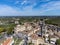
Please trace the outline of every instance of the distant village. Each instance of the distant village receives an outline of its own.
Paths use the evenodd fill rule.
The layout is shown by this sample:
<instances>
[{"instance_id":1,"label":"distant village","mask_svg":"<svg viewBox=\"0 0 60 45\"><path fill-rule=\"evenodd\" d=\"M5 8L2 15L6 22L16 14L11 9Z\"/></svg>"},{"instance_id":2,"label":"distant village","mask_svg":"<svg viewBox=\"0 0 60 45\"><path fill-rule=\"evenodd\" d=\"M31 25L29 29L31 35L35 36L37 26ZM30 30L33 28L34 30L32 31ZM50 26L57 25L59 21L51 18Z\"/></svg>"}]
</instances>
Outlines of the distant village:
<instances>
[{"instance_id":1,"label":"distant village","mask_svg":"<svg viewBox=\"0 0 60 45\"><path fill-rule=\"evenodd\" d=\"M16 23L16 25L13 30L15 32L11 35L7 35L6 32L2 32L2 35L4 36L0 37L0 45L56 45L56 40L59 39L60 39L60 27L55 25L50 24L46 24L44 19L40 19L39 21L35 22L34 21L30 22L24 22L21 26L21 23L20 25L18 20L20 19L16 19L14 22L12 19L11 23L12 21L15 25ZM0 25L5 24L3 21L3 24L0 20Z\"/></svg>"}]
</instances>

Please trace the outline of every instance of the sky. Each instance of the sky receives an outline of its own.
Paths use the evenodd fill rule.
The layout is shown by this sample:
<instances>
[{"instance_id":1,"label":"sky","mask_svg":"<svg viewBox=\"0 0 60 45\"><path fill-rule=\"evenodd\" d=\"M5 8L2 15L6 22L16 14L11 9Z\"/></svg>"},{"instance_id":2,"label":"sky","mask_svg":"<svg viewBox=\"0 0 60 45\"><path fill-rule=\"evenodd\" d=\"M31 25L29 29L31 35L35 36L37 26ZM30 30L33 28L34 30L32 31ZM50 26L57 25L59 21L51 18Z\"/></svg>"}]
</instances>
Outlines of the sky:
<instances>
[{"instance_id":1,"label":"sky","mask_svg":"<svg viewBox=\"0 0 60 45\"><path fill-rule=\"evenodd\" d=\"M0 16L60 16L60 0L0 0Z\"/></svg>"}]
</instances>

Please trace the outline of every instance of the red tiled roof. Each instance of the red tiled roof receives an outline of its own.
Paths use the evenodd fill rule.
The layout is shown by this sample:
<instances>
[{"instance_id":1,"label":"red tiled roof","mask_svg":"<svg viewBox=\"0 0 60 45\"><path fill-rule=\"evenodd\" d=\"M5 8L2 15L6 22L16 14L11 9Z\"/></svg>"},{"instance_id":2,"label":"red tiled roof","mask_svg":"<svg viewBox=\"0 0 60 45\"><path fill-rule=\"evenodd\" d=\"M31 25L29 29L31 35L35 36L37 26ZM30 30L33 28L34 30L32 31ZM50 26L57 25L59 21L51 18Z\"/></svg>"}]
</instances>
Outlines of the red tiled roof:
<instances>
[{"instance_id":1,"label":"red tiled roof","mask_svg":"<svg viewBox=\"0 0 60 45\"><path fill-rule=\"evenodd\" d=\"M13 39L9 38L5 41L4 42L2 45L8 45L12 40Z\"/></svg>"}]
</instances>

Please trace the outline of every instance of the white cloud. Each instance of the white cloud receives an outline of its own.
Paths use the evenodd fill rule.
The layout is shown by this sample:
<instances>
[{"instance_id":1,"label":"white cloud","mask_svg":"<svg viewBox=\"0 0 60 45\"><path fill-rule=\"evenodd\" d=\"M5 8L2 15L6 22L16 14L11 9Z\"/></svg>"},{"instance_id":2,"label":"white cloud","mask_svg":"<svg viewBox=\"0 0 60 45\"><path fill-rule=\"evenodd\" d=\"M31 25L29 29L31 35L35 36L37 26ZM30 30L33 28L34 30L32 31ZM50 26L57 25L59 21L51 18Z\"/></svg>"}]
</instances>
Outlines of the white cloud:
<instances>
[{"instance_id":1,"label":"white cloud","mask_svg":"<svg viewBox=\"0 0 60 45\"><path fill-rule=\"evenodd\" d=\"M28 0L25 0L20 4L22 5L28 2L26 1Z\"/></svg>"},{"instance_id":2,"label":"white cloud","mask_svg":"<svg viewBox=\"0 0 60 45\"><path fill-rule=\"evenodd\" d=\"M40 14L41 12L42 14L48 11L54 10L58 10L59 9L60 11L60 2L56 1L58 2L51 2L42 6Z\"/></svg>"},{"instance_id":3,"label":"white cloud","mask_svg":"<svg viewBox=\"0 0 60 45\"><path fill-rule=\"evenodd\" d=\"M16 1L15 4L19 4L20 2L21 1Z\"/></svg>"},{"instance_id":4,"label":"white cloud","mask_svg":"<svg viewBox=\"0 0 60 45\"><path fill-rule=\"evenodd\" d=\"M0 5L0 15L4 16L4 15L6 16L6 15L10 15L13 16L13 15L16 15L17 16L17 15L20 15L21 16L22 15L26 16L26 15L29 16L29 15L42 15L46 13L47 11L51 11L52 12L51 10L60 10L60 2L50 2L51 3L45 4L45 5L41 6L42 8L39 9L39 10L34 10L32 8L34 5L37 5L35 3L32 5L24 7L23 10L20 10L21 9L17 10L19 8L12 7L7 5ZM53 11L54 12L54 11ZM55 12L56 12L56 11ZM57 13L56 14L57 14Z\"/></svg>"},{"instance_id":5,"label":"white cloud","mask_svg":"<svg viewBox=\"0 0 60 45\"><path fill-rule=\"evenodd\" d=\"M19 15L20 13L20 12L13 8L9 6L5 5L0 5L0 15L4 15L2 16L7 15Z\"/></svg>"},{"instance_id":6,"label":"white cloud","mask_svg":"<svg viewBox=\"0 0 60 45\"><path fill-rule=\"evenodd\" d=\"M18 9L10 6L4 5L0 5L0 16L11 16L9 15L14 16L27 16L32 15L30 16L39 14L39 11L37 14L37 11L33 11L31 8L32 7L27 7L23 10L22 11L20 10L16 10Z\"/></svg>"}]
</instances>

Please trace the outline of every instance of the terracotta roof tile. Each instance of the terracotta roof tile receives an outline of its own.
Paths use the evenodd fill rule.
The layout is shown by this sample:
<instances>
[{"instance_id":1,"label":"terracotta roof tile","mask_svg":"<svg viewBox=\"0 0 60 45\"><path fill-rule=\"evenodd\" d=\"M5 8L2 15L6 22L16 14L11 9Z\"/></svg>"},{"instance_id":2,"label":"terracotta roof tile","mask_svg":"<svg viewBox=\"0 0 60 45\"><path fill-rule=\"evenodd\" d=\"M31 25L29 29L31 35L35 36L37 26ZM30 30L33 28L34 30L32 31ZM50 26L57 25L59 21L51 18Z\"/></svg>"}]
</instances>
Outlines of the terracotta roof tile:
<instances>
[{"instance_id":1,"label":"terracotta roof tile","mask_svg":"<svg viewBox=\"0 0 60 45\"><path fill-rule=\"evenodd\" d=\"M8 45L12 40L13 39L9 38L5 41L4 41L2 45Z\"/></svg>"}]
</instances>

